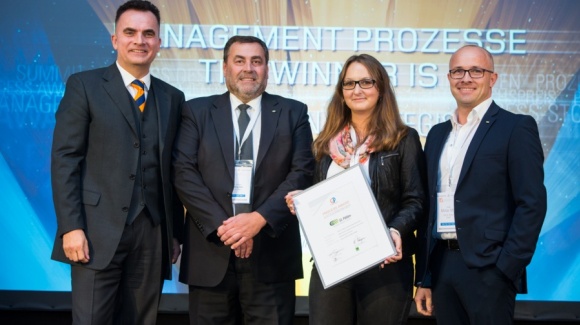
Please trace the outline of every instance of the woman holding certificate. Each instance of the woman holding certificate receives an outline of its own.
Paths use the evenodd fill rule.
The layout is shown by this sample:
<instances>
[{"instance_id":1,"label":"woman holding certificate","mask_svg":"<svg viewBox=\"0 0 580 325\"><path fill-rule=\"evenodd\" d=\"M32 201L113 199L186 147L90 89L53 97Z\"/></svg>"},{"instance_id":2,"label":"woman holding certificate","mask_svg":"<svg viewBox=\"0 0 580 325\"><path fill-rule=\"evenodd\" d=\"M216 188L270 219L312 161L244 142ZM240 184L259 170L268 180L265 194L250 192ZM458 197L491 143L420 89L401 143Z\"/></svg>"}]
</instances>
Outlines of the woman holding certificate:
<instances>
[{"instance_id":1,"label":"woman holding certificate","mask_svg":"<svg viewBox=\"0 0 580 325\"><path fill-rule=\"evenodd\" d=\"M412 258L415 250L416 240L414 233L420 220L423 216L425 163L418 133L403 123L388 74L380 62L370 55L363 54L351 56L345 63L328 108L326 124L312 145L317 163L314 178L316 184L356 164L360 164L393 240L397 254L386 259L382 263L330 288L325 289L316 268L312 270L309 291L310 324L406 324L413 297L413 282L414 272ZM294 214L293 197L298 191L286 195L287 205Z\"/></svg>"}]
</instances>

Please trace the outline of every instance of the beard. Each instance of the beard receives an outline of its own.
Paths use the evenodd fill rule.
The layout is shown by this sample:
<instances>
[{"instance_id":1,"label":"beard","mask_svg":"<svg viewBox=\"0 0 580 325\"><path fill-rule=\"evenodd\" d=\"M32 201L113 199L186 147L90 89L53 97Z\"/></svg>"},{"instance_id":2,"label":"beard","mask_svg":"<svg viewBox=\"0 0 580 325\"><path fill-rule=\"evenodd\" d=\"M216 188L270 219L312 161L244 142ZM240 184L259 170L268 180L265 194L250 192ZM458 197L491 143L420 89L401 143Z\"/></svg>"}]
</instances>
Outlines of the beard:
<instances>
[{"instance_id":1,"label":"beard","mask_svg":"<svg viewBox=\"0 0 580 325\"><path fill-rule=\"evenodd\" d=\"M237 97L247 103L249 101L261 95L264 91L266 87L267 83L267 78L260 81L257 81L250 83L242 81L243 78L253 78L254 80L258 80L258 76L254 74L245 74L237 77L229 78L226 77L226 85L229 91Z\"/></svg>"}]
</instances>

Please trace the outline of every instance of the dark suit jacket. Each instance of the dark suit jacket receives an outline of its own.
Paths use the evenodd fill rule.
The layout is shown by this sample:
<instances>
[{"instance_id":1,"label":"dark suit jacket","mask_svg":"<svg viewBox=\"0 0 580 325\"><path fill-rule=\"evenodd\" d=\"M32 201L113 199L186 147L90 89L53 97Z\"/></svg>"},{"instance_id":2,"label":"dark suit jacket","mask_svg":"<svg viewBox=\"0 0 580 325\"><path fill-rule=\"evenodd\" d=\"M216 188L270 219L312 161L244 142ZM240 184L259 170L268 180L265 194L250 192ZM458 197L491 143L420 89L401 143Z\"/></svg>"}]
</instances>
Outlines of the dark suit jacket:
<instances>
[{"instance_id":1,"label":"dark suit jacket","mask_svg":"<svg viewBox=\"0 0 580 325\"><path fill-rule=\"evenodd\" d=\"M174 151L174 181L177 193L187 209L185 239L181 264L180 281L193 285L210 287L219 284L225 275L231 252L230 247L222 245L215 232L223 221L233 216L233 211L231 194L234 182L234 134L229 93L219 95L194 99L187 102L182 113L182 123L176 139ZM291 190L306 188L311 185L314 163L311 150L312 136L305 104L278 96L263 93L261 105L261 134L257 159L255 166L252 210L258 212L267 220L267 224L254 239L254 248L251 256L254 275L259 281L268 282L290 281L302 277L301 246L297 218L290 214L283 197Z\"/></svg>"},{"instance_id":2,"label":"dark suit jacket","mask_svg":"<svg viewBox=\"0 0 580 325\"><path fill-rule=\"evenodd\" d=\"M472 268L481 268L494 265L509 278L517 283L524 276L525 267L529 264L533 255L546 212L546 191L544 186L543 155L536 123L530 116L514 114L500 108L493 102L484 116L468 148L460 174L455 196L455 214L457 235L462 256L468 266ZM452 128L450 120L433 127L428 135L425 147L428 170L429 212L428 220L419 231L419 238L422 242L417 258L417 268L418 280L423 287L430 287L429 256L435 243L432 233L436 218L437 204L437 181L440 157L446 140Z\"/></svg>"},{"instance_id":3,"label":"dark suit jacket","mask_svg":"<svg viewBox=\"0 0 580 325\"><path fill-rule=\"evenodd\" d=\"M62 235L74 229L84 229L90 248L90 262L84 265L89 268L99 270L109 264L118 245L125 225L133 191L134 179L140 154L139 141L133 110L135 109L117 66L114 64L108 67L79 73L69 76L64 96L57 111L52 150L51 171L53 195L58 225L52 258L65 263L73 263L65 256L62 246ZM164 275L169 279L171 275L171 265L170 261L173 237L182 238L183 209L180 205L170 183L171 152L185 96L182 92L157 78L151 77L151 89L155 95L159 125L159 157L163 192L162 217L163 241Z\"/></svg>"}]
</instances>

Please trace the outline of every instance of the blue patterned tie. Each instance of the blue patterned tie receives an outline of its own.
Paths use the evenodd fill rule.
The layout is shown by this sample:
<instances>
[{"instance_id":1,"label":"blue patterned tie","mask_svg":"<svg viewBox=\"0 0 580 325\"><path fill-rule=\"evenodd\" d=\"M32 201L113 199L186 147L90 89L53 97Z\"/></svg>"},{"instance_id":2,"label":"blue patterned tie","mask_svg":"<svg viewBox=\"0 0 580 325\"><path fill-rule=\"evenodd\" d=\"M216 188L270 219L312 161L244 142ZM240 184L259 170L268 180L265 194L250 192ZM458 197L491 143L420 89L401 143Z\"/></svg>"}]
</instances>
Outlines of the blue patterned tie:
<instances>
[{"instance_id":1,"label":"blue patterned tie","mask_svg":"<svg viewBox=\"0 0 580 325\"><path fill-rule=\"evenodd\" d=\"M145 94L144 90L145 88L145 84L141 81L137 79L135 79L131 84L132 87L136 90L136 94L134 98L135 102L141 112L143 112L145 107Z\"/></svg>"}]
</instances>

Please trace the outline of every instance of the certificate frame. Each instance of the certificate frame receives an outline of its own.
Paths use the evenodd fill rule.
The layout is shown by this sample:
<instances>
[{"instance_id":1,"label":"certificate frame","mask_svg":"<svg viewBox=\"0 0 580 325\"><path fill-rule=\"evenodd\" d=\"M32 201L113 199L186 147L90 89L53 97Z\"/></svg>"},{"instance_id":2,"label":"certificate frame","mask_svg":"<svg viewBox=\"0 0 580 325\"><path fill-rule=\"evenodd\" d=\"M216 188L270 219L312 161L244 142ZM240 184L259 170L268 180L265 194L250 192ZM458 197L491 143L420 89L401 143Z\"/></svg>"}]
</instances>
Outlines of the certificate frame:
<instances>
[{"instance_id":1,"label":"certificate frame","mask_svg":"<svg viewBox=\"0 0 580 325\"><path fill-rule=\"evenodd\" d=\"M369 185L365 178L361 166L357 164L297 194L293 199L297 217L325 289L355 276L384 261L388 257L397 254L384 219Z\"/></svg>"}]
</instances>

